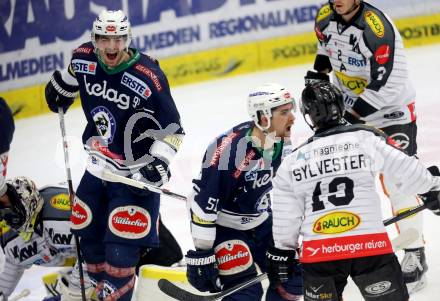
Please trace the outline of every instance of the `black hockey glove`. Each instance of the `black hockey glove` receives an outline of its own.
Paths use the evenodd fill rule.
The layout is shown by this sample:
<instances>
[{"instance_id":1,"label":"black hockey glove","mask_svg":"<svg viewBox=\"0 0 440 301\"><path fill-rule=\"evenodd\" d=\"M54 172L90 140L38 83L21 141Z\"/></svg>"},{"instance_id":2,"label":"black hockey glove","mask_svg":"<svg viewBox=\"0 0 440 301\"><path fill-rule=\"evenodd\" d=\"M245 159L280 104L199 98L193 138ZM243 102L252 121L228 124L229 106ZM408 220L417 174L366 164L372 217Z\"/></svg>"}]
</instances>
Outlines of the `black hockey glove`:
<instances>
[{"instance_id":1,"label":"black hockey glove","mask_svg":"<svg viewBox=\"0 0 440 301\"><path fill-rule=\"evenodd\" d=\"M212 250L200 250L196 251L192 250L189 250L186 255L185 259L187 264L187 277L190 284L198 290L202 292L208 291L212 292L216 292L221 291L221 285L219 276L219 272L215 255Z\"/></svg>"},{"instance_id":2,"label":"black hockey glove","mask_svg":"<svg viewBox=\"0 0 440 301\"><path fill-rule=\"evenodd\" d=\"M167 182L168 182L171 175L167 163L160 159L154 157L154 161L141 168L139 171L146 181L150 184L160 187Z\"/></svg>"},{"instance_id":3,"label":"black hockey glove","mask_svg":"<svg viewBox=\"0 0 440 301\"><path fill-rule=\"evenodd\" d=\"M297 259L295 259L296 252L293 250L284 250L273 247L269 247L266 253L267 268L267 272L271 287L274 288L278 287L281 284L286 282L293 277L295 270L298 270L298 265L299 263Z\"/></svg>"},{"instance_id":4,"label":"black hockey glove","mask_svg":"<svg viewBox=\"0 0 440 301\"><path fill-rule=\"evenodd\" d=\"M428 209L432 210L435 214L440 216L440 191L430 191L426 193L421 195L420 196L420 197ZM430 166L428 169L433 176L440 176L440 171L438 167L436 166Z\"/></svg>"},{"instance_id":5,"label":"black hockey glove","mask_svg":"<svg viewBox=\"0 0 440 301\"><path fill-rule=\"evenodd\" d=\"M57 113L59 107L62 107L64 112L68 111L67 110L74 101L76 94L79 89L78 86L73 86L66 83L62 79L60 71L56 70L50 79L45 88L45 95L48 106L51 111Z\"/></svg>"},{"instance_id":6,"label":"black hockey glove","mask_svg":"<svg viewBox=\"0 0 440 301\"><path fill-rule=\"evenodd\" d=\"M319 72L311 71L307 71L307 73L305 77L304 76L305 82L305 86L310 85L314 83L322 81L326 81L329 82L330 80L328 74Z\"/></svg>"}]
</instances>

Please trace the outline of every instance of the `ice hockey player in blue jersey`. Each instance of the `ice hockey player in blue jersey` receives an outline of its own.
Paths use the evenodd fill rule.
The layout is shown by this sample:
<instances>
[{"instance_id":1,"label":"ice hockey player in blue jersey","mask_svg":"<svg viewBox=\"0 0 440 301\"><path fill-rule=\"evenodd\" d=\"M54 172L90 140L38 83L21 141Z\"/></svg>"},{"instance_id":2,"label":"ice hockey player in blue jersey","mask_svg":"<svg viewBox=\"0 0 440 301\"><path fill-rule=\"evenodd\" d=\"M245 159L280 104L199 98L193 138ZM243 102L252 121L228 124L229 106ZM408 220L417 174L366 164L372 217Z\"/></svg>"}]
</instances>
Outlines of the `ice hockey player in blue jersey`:
<instances>
[{"instance_id":1,"label":"ice hockey player in blue jersey","mask_svg":"<svg viewBox=\"0 0 440 301\"><path fill-rule=\"evenodd\" d=\"M9 107L4 99L0 97L0 199L7 199L6 191L7 187L5 182L7 170L8 156L9 151L15 129L15 123L14 125L13 115Z\"/></svg>"},{"instance_id":2,"label":"ice hockey player in blue jersey","mask_svg":"<svg viewBox=\"0 0 440 301\"><path fill-rule=\"evenodd\" d=\"M279 84L266 84L251 90L248 99L248 112L253 121L242 123L221 135L208 147L204 157L200 177L193 180L193 190L189 198L191 222L191 232L196 250L189 250L186 255L188 280L199 291L217 291L228 288L257 275L256 263L262 271L266 271L265 252L272 242L272 224L270 192L272 188L271 182L283 157L290 151L290 131L295 119L293 113L295 102L291 93ZM268 290L266 300L297 300L303 292L300 273L284 286L273 287ZM260 283L224 298L223 300L260 300L264 292Z\"/></svg>"},{"instance_id":3,"label":"ice hockey player in blue jersey","mask_svg":"<svg viewBox=\"0 0 440 301\"><path fill-rule=\"evenodd\" d=\"M156 60L129 47L131 38L130 22L122 11L102 11L92 25L92 42L83 44L74 50L70 64L65 70L55 71L46 87L46 100L50 109L56 113L61 107L64 111L72 104L78 90L87 123L83 136L83 142L89 158L86 170L76 192L72 213L72 231L81 237L81 251L90 277L98 283L102 300L130 300L135 282L135 268L139 258L141 247L157 247L159 243L157 229L159 210L159 193L147 193L122 184L102 181L102 171L108 171L128 177L134 176L158 187L167 182L170 175L168 165L180 146L184 133L180 125L180 117L171 94L167 79Z\"/></svg>"}]
</instances>

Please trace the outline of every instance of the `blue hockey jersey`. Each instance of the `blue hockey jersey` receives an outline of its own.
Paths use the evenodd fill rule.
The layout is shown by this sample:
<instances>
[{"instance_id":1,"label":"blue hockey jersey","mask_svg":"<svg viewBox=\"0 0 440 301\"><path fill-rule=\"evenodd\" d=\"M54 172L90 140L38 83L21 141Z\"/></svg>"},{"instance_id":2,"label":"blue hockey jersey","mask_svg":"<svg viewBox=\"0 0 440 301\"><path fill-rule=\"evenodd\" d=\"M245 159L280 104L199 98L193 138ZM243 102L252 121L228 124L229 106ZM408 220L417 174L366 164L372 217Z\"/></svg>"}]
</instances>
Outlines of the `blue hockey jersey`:
<instances>
[{"instance_id":1,"label":"blue hockey jersey","mask_svg":"<svg viewBox=\"0 0 440 301\"><path fill-rule=\"evenodd\" d=\"M255 228L264 222L270 215L270 192L272 188L272 179L280 164L283 157L292 151L291 145L280 141L270 151L264 150L254 145L251 136L254 122L246 122L236 126L227 132L217 137L215 141L210 144L204 156L203 165L199 178L193 180L193 191L189 197L191 220L191 229L193 238L211 241L215 240L215 226L219 225L240 230L247 230Z\"/></svg>"},{"instance_id":2,"label":"blue hockey jersey","mask_svg":"<svg viewBox=\"0 0 440 301\"><path fill-rule=\"evenodd\" d=\"M93 44L89 42L74 50L68 72L73 79L78 84L82 107L87 120L87 125L82 137L84 145L90 156L88 170L94 174L94 166L109 168L114 172L123 175L127 175L152 161L150 148L155 141L163 142L175 151L179 148L183 134L183 130L180 123L180 117L171 94L167 79L156 60L131 48L132 56L130 60L114 68L109 68L100 61L95 53Z\"/></svg>"}]
</instances>

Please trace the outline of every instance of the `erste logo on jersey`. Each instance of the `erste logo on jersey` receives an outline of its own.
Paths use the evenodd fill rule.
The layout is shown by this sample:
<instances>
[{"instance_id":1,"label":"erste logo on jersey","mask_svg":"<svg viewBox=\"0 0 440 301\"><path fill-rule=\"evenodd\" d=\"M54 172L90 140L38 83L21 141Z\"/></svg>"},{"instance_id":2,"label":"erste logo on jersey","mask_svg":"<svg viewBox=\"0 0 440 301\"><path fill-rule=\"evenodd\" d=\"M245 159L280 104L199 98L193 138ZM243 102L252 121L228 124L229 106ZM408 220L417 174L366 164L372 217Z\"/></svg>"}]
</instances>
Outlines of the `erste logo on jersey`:
<instances>
[{"instance_id":1,"label":"erste logo on jersey","mask_svg":"<svg viewBox=\"0 0 440 301\"><path fill-rule=\"evenodd\" d=\"M252 265L253 261L252 255L249 248L246 243L240 240L230 240L221 243L214 249L217 260L220 275L229 275L238 273L246 270Z\"/></svg>"},{"instance_id":2,"label":"erste logo on jersey","mask_svg":"<svg viewBox=\"0 0 440 301\"><path fill-rule=\"evenodd\" d=\"M138 78L126 72L125 71L121 79L121 84L127 87L131 90L138 94L140 96L145 99L148 99L151 95L152 93L148 85L144 82Z\"/></svg>"},{"instance_id":3,"label":"erste logo on jersey","mask_svg":"<svg viewBox=\"0 0 440 301\"><path fill-rule=\"evenodd\" d=\"M118 236L129 239L137 239L145 237L150 231L152 222L151 217L148 211L143 208L136 206L122 206L114 209L110 214L108 222L108 225L111 232Z\"/></svg>"},{"instance_id":4,"label":"erste logo on jersey","mask_svg":"<svg viewBox=\"0 0 440 301\"><path fill-rule=\"evenodd\" d=\"M97 63L95 62L84 60L79 59L76 59L72 60L71 64L75 73L82 73L94 75L96 74L96 71Z\"/></svg>"},{"instance_id":5,"label":"erste logo on jersey","mask_svg":"<svg viewBox=\"0 0 440 301\"><path fill-rule=\"evenodd\" d=\"M115 134L116 128L116 121L113 115L106 107L102 106L98 106L91 111L92 117L95 123L96 128L101 136L109 143L112 143Z\"/></svg>"},{"instance_id":6,"label":"erste logo on jersey","mask_svg":"<svg viewBox=\"0 0 440 301\"><path fill-rule=\"evenodd\" d=\"M361 220L359 216L353 213L349 212L333 212L322 216L317 220L316 220L313 226L313 232L320 234L333 234L346 232L351 230L355 228L359 225Z\"/></svg>"},{"instance_id":7,"label":"erste logo on jersey","mask_svg":"<svg viewBox=\"0 0 440 301\"><path fill-rule=\"evenodd\" d=\"M92 219L92 213L88 205L82 201L81 201L76 195L73 203L72 210L72 211L70 219L71 223L71 228L74 229L81 229L86 227L91 223Z\"/></svg>"},{"instance_id":8,"label":"erste logo on jersey","mask_svg":"<svg viewBox=\"0 0 440 301\"><path fill-rule=\"evenodd\" d=\"M375 35L380 38L384 37L384 31L385 29L383 24L379 17L373 12L371 11L366 11L364 15L366 21Z\"/></svg>"},{"instance_id":9,"label":"erste logo on jersey","mask_svg":"<svg viewBox=\"0 0 440 301\"><path fill-rule=\"evenodd\" d=\"M52 207L59 210L70 211L71 209L69 197L67 194L61 193L63 194L58 194L52 197L49 202Z\"/></svg>"}]
</instances>

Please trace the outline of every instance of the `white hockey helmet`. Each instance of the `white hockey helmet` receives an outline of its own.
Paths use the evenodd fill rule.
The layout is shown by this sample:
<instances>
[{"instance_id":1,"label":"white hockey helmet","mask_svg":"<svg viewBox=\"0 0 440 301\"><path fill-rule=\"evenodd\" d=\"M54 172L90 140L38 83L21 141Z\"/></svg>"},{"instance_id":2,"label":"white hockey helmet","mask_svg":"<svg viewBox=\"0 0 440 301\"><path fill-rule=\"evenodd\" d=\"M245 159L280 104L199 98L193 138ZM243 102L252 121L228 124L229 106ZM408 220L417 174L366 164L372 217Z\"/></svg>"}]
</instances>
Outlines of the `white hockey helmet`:
<instances>
[{"instance_id":1,"label":"white hockey helmet","mask_svg":"<svg viewBox=\"0 0 440 301\"><path fill-rule=\"evenodd\" d=\"M19 232L25 239L29 239L35 225L36 219L44 204L44 200L40 194L34 182L28 178L24 177L17 177L7 181L8 188L7 193L12 207L5 209L11 209L8 215L3 217L9 226Z\"/></svg>"},{"instance_id":2,"label":"white hockey helmet","mask_svg":"<svg viewBox=\"0 0 440 301\"><path fill-rule=\"evenodd\" d=\"M251 90L248 97L247 103L248 113L255 123L257 127L264 131L268 129L271 125L272 109L292 102L294 110L296 108L295 101L291 93L284 87L279 84L275 83L268 83L257 87ZM265 115L268 119L268 124L264 127L260 125L259 116ZM258 112L262 113L259 115Z\"/></svg>"},{"instance_id":3,"label":"white hockey helmet","mask_svg":"<svg viewBox=\"0 0 440 301\"><path fill-rule=\"evenodd\" d=\"M131 30L131 26L125 13L121 10L114 11L110 10L104 10L98 16L93 23L92 34L92 41L96 48L96 36L126 36L127 38L126 44L127 48L130 45L132 37Z\"/></svg>"}]
</instances>

